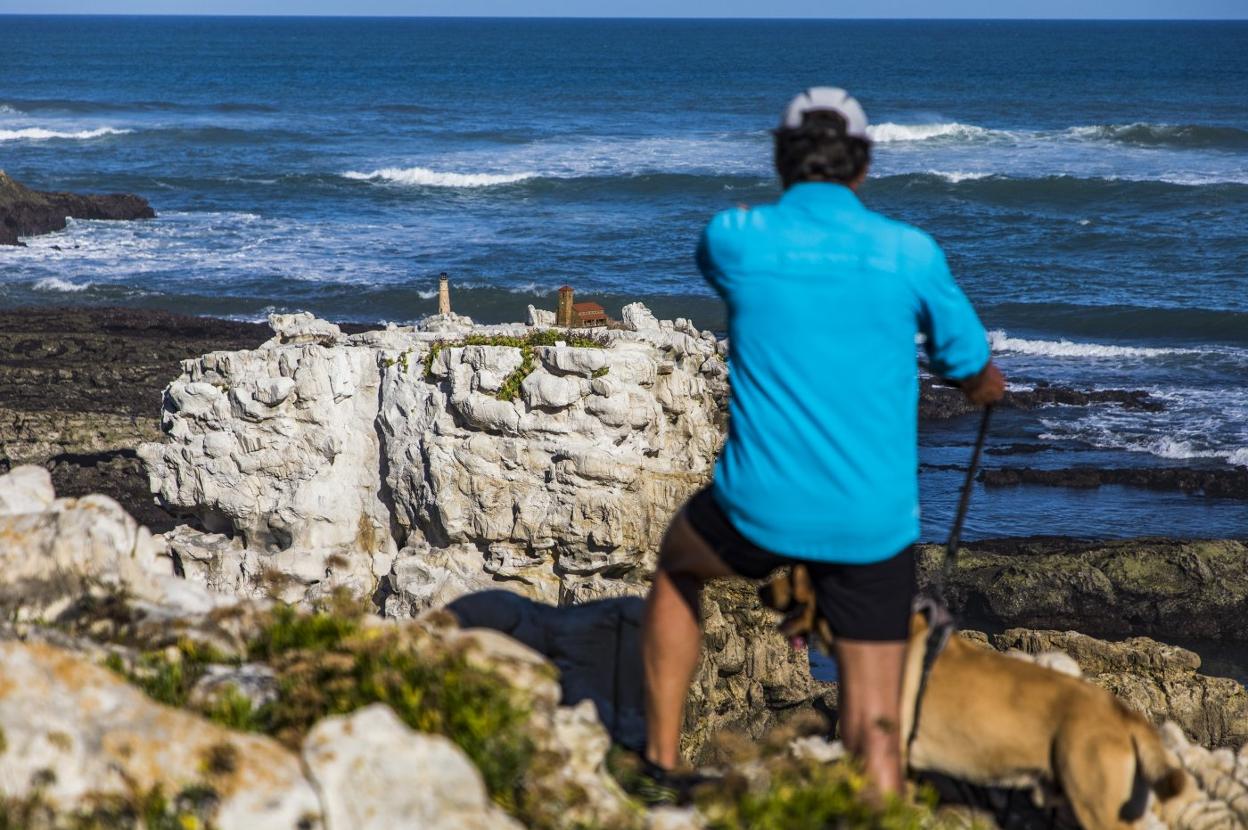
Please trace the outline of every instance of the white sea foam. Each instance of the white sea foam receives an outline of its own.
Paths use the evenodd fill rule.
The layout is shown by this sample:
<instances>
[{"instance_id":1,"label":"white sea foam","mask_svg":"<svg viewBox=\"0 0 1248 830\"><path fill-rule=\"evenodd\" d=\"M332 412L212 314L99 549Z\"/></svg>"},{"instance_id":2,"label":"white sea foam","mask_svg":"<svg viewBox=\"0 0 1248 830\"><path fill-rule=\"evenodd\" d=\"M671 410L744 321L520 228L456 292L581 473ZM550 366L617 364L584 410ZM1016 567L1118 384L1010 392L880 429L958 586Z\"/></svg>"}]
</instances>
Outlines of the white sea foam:
<instances>
[{"instance_id":1,"label":"white sea foam","mask_svg":"<svg viewBox=\"0 0 1248 830\"><path fill-rule=\"evenodd\" d=\"M32 127L13 130L0 130L0 141L40 141L61 139L62 140L85 140L97 138L109 135L117 135L130 134L133 130L107 127L70 132L51 130L41 128Z\"/></svg>"},{"instance_id":2,"label":"white sea foam","mask_svg":"<svg viewBox=\"0 0 1248 830\"><path fill-rule=\"evenodd\" d=\"M65 293L79 293L88 289L93 286L91 282L79 283L74 283L55 277L49 277L41 279L34 283L33 288L38 291Z\"/></svg>"},{"instance_id":3,"label":"white sea foam","mask_svg":"<svg viewBox=\"0 0 1248 830\"><path fill-rule=\"evenodd\" d=\"M876 144L922 141L941 138L978 139L1007 134L1002 132L989 130L978 126L952 122L924 124L900 124L885 122L868 127L868 134Z\"/></svg>"},{"instance_id":4,"label":"white sea foam","mask_svg":"<svg viewBox=\"0 0 1248 830\"><path fill-rule=\"evenodd\" d=\"M23 113L19 110L9 105L0 104L0 115L19 115Z\"/></svg>"},{"instance_id":5,"label":"white sea foam","mask_svg":"<svg viewBox=\"0 0 1248 830\"><path fill-rule=\"evenodd\" d=\"M535 178L536 173L526 172L501 174L441 172L422 167L410 168L384 168L368 172L348 171L341 174L344 178L363 181L386 182L411 186L450 188L477 188L504 185Z\"/></svg>"},{"instance_id":6,"label":"white sea foam","mask_svg":"<svg viewBox=\"0 0 1248 830\"><path fill-rule=\"evenodd\" d=\"M988 178L994 174L983 172L943 171L928 171L934 175L941 177L954 184L966 181L978 180Z\"/></svg>"},{"instance_id":7,"label":"white sea foam","mask_svg":"<svg viewBox=\"0 0 1248 830\"><path fill-rule=\"evenodd\" d=\"M1036 340L1012 337L1002 330L994 330L988 334L993 351L1041 356L1065 358L1149 358L1180 354L1200 354L1205 352L1197 349L1136 347L1076 342L1064 339L1056 341L1048 340Z\"/></svg>"}]
</instances>

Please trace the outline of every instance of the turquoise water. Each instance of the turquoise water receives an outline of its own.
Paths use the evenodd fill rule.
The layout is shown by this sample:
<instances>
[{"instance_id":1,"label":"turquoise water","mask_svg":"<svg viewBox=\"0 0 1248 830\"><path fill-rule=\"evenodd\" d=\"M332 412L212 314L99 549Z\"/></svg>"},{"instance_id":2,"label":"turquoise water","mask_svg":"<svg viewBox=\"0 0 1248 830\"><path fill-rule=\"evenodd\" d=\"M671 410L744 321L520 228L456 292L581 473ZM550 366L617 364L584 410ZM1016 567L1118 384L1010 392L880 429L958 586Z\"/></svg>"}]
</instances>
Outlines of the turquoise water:
<instances>
[{"instance_id":1,"label":"turquoise water","mask_svg":"<svg viewBox=\"0 0 1248 830\"><path fill-rule=\"evenodd\" d=\"M708 215L726 206L775 198L767 134L786 98L808 84L836 82L858 94L876 127L874 174L861 195L870 206L924 226L946 246L955 271L991 329L999 358L1015 382L1148 389L1167 403L1163 413L1059 408L1001 417L993 441L1042 443L1049 451L1000 462L1052 465L1248 465L1248 106L1248 24L586 21L0 17L0 168L37 188L134 191L150 198L161 217L146 223L83 223L0 254L0 304L113 303L258 319L273 310L306 308L337 319L406 320L433 310L436 273L452 274L456 309L486 320L519 319L529 301L553 307L552 289L567 281L612 309L640 297L666 316L690 316L705 328L722 326L722 311L692 266L693 240ZM1018 533L1248 535L1248 506L1116 488L1080 492L1026 489L977 493L970 536ZM926 430L923 461L938 466L964 462L973 418ZM944 533L958 475L929 467L923 474L929 539Z\"/></svg>"}]
</instances>

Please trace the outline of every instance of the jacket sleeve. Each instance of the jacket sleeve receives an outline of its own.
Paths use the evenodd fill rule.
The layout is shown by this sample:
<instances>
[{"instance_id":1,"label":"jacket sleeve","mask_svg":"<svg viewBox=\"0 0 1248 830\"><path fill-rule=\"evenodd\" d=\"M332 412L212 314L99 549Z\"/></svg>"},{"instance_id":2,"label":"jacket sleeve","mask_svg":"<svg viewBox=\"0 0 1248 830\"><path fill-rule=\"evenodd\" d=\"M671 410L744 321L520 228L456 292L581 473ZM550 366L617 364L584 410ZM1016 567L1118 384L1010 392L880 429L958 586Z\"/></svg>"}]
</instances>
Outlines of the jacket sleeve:
<instances>
[{"instance_id":1,"label":"jacket sleeve","mask_svg":"<svg viewBox=\"0 0 1248 830\"><path fill-rule=\"evenodd\" d=\"M930 361L931 372L951 380L963 380L980 372L992 357L987 334L973 307L952 276L943 252L931 237L922 236L924 251L917 264L915 285L918 301L918 328L926 338L924 346Z\"/></svg>"}]
</instances>

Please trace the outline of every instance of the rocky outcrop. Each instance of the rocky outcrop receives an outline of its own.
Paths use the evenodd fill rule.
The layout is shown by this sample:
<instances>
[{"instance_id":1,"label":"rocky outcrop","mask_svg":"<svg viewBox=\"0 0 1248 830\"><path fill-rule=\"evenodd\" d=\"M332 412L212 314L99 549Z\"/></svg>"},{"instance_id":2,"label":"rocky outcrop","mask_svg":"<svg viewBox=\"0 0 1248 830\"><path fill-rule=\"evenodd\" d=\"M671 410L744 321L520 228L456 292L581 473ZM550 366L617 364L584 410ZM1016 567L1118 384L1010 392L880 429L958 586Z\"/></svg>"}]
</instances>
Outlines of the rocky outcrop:
<instances>
[{"instance_id":1,"label":"rocky outcrop","mask_svg":"<svg viewBox=\"0 0 1248 830\"><path fill-rule=\"evenodd\" d=\"M398 327L350 336L308 315L274 315L275 338L253 351L209 354L188 363L167 390L163 424L168 440L140 447L154 490L169 509L193 514L207 533L180 530L169 538L185 572L220 590L249 594L266 591L266 572L295 577L284 599L341 585L381 584L379 600L391 614L411 614L442 603L467 590L505 581L521 593L553 603L640 592L666 521L684 498L707 479L721 438L726 375L721 343L685 322L658 322L641 305L624 309L627 330L603 331L591 339L553 329L463 325L461 319L437 320L436 331Z\"/></svg>"},{"instance_id":2,"label":"rocky outcrop","mask_svg":"<svg viewBox=\"0 0 1248 830\"><path fill-rule=\"evenodd\" d=\"M703 650L687 703L685 728L682 735L682 750L688 758L706 758L710 738L728 731L757 741L773 729L813 709L826 714L836 710L838 700L837 685L812 679L807 651L793 649L777 628L776 616L759 603L755 585L741 580L722 580L709 585L703 598L704 631Z\"/></svg>"},{"instance_id":3,"label":"rocky outcrop","mask_svg":"<svg viewBox=\"0 0 1248 830\"><path fill-rule=\"evenodd\" d=\"M176 578L164 542L139 525L114 501L104 496L56 499L48 472L29 465L0 478L0 571L4 574L0 587L0 608L8 620L56 620L73 614L75 605L91 597L105 597L121 591L154 607L171 603L193 607L200 612L211 610L222 598L213 597L201 587Z\"/></svg>"},{"instance_id":4,"label":"rocky outcrop","mask_svg":"<svg viewBox=\"0 0 1248 830\"><path fill-rule=\"evenodd\" d=\"M1174 721L1189 738L1204 746L1241 746L1248 742L1248 689L1233 679L1212 677L1199 673L1201 662L1199 656L1188 650L1139 637L1119 642L1106 642L1072 631L1039 631L1013 629L986 638L997 650L1037 655L1057 652L1072 658L1083 676L1113 693L1133 708L1145 714L1159 725L1167 721Z\"/></svg>"},{"instance_id":5,"label":"rocky outcrop","mask_svg":"<svg viewBox=\"0 0 1248 830\"><path fill-rule=\"evenodd\" d=\"M85 195L60 192L44 192L31 190L0 171L0 245L21 245L19 237L43 234L64 229L68 218L100 220L128 220L153 218L157 215L145 199L131 194Z\"/></svg>"},{"instance_id":6,"label":"rocky outcrop","mask_svg":"<svg viewBox=\"0 0 1248 830\"><path fill-rule=\"evenodd\" d=\"M1090 541L1039 538L994 540L970 544L962 549L945 588L950 603L968 627L1077 629L1095 636L1144 636L1246 641L1248 633L1248 545L1238 541L1189 541L1161 539ZM930 583L942 566L944 549L931 545L919 548L920 581Z\"/></svg>"},{"instance_id":7,"label":"rocky outcrop","mask_svg":"<svg viewBox=\"0 0 1248 830\"><path fill-rule=\"evenodd\" d=\"M1214 498L1227 498L1248 500L1248 467L1219 469L1179 468L1102 468L1087 467L1056 469L1035 469L1024 467L1003 467L983 470L978 478L987 486L996 487L1030 484L1076 488L1095 488L1105 485L1117 485L1159 490L1175 491Z\"/></svg>"}]
</instances>

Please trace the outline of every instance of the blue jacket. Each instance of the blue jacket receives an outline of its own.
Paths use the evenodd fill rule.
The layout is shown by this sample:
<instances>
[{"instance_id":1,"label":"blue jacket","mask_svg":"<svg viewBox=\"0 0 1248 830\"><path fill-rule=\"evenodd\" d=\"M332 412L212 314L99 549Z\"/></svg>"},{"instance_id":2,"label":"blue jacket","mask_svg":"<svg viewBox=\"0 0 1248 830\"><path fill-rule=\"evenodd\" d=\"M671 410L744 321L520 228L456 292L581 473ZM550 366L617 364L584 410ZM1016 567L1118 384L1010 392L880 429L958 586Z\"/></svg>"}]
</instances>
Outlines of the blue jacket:
<instances>
[{"instance_id":1,"label":"blue jacket","mask_svg":"<svg viewBox=\"0 0 1248 830\"><path fill-rule=\"evenodd\" d=\"M713 494L739 532L758 546L789 557L847 563L870 563L892 557L919 537L916 334L923 333L932 371L950 379L964 379L980 371L991 357L986 334L971 305L953 279L941 249L927 233L867 210L849 188L829 183L800 183L788 189L777 204L721 212L706 227L698 249L698 267L727 303L729 316L731 401L729 435L716 467Z\"/></svg>"}]
</instances>

